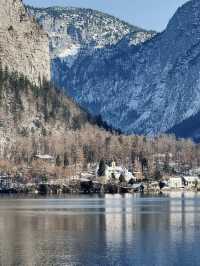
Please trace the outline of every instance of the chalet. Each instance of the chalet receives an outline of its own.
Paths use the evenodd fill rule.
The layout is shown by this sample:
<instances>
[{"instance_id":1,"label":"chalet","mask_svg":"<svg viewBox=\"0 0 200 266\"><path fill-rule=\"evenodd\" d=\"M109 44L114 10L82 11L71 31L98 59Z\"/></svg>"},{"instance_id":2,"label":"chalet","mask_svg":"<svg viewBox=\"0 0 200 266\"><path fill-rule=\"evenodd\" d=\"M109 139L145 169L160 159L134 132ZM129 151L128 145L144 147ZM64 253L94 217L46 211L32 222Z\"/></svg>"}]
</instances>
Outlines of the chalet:
<instances>
[{"instance_id":1,"label":"chalet","mask_svg":"<svg viewBox=\"0 0 200 266\"><path fill-rule=\"evenodd\" d=\"M183 182L185 186L186 187L192 189L192 188L196 188L200 182L200 180L198 176L184 176L183 178Z\"/></svg>"},{"instance_id":2,"label":"chalet","mask_svg":"<svg viewBox=\"0 0 200 266\"><path fill-rule=\"evenodd\" d=\"M168 183L169 188L172 189L179 189L183 188L183 184L182 179L181 177L170 177Z\"/></svg>"},{"instance_id":3,"label":"chalet","mask_svg":"<svg viewBox=\"0 0 200 266\"><path fill-rule=\"evenodd\" d=\"M126 168L121 166L117 166L115 162L113 161L111 165L112 166L106 166L106 168L105 175L107 180L109 180L113 178L117 179L118 181L121 175L125 178L125 182L126 180L127 182L132 179L136 180L136 179L131 172L129 172Z\"/></svg>"}]
</instances>

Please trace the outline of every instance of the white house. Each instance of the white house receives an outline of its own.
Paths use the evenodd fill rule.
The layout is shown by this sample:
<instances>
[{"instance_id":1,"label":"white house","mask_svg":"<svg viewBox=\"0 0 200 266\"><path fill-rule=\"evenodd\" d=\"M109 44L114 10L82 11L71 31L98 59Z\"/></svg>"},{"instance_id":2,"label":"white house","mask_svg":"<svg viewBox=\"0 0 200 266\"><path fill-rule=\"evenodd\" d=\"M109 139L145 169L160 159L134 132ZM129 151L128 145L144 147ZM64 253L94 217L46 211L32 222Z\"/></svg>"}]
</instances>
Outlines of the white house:
<instances>
[{"instance_id":1,"label":"white house","mask_svg":"<svg viewBox=\"0 0 200 266\"><path fill-rule=\"evenodd\" d=\"M182 178L180 177L170 177L168 183L169 188L174 189L178 189L183 188Z\"/></svg>"},{"instance_id":2,"label":"white house","mask_svg":"<svg viewBox=\"0 0 200 266\"><path fill-rule=\"evenodd\" d=\"M198 176L184 176L183 179L183 181L186 187L190 188L194 188L198 185L200 181Z\"/></svg>"},{"instance_id":3,"label":"white house","mask_svg":"<svg viewBox=\"0 0 200 266\"><path fill-rule=\"evenodd\" d=\"M117 180L122 175L124 176L126 181L128 182L131 178L132 179L136 180L136 176L135 178L132 173L128 171L125 167L120 166L116 166L116 163L114 162L112 162L111 166L106 166L105 174L106 178L107 181L113 177L114 176Z\"/></svg>"}]
</instances>

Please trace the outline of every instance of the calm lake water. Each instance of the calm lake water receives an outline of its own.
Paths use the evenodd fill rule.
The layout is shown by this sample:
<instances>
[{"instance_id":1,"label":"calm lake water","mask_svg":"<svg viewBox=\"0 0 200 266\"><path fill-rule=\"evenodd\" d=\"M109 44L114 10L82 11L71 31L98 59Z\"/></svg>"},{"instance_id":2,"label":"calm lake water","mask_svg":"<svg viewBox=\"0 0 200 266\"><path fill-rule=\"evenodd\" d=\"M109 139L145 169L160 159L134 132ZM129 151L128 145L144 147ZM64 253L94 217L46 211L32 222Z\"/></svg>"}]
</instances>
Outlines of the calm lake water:
<instances>
[{"instance_id":1,"label":"calm lake water","mask_svg":"<svg viewBox=\"0 0 200 266\"><path fill-rule=\"evenodd\" d=\"M118 195L108 195L104 197L92 196L72 196L56 198L22 198L0 197L0 265L6 266L15 265L84 265L99 266L110 265L131 265L166 266L175 265L185 266L200 265L200 194L190 193L172 193L168 195L162 196Z\"/></svg>"}]
</instances>

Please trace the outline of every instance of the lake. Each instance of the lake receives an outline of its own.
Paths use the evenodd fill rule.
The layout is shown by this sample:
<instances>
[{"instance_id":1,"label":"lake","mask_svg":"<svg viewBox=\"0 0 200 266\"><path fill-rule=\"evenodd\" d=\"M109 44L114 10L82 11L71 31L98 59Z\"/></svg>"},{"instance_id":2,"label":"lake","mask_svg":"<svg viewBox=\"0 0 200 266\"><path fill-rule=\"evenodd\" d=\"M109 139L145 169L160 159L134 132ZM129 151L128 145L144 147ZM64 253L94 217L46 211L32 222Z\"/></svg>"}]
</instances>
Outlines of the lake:
<instances>
[{"instance_id":1,"label":"lake","mask_svg":"<svg viewBox=\"0 0 200 266\"><path fill-rule=\"evenodd\" d=\"M200 194L179 192L161 196L119 195L91 196L67 196L43 198L0 196L0 265L6 266L15 265L23 266L36 265L89 265L93 266L118 265L150 266L175 265L185 266L200 265Z\"/></svg>"}]
</instances>

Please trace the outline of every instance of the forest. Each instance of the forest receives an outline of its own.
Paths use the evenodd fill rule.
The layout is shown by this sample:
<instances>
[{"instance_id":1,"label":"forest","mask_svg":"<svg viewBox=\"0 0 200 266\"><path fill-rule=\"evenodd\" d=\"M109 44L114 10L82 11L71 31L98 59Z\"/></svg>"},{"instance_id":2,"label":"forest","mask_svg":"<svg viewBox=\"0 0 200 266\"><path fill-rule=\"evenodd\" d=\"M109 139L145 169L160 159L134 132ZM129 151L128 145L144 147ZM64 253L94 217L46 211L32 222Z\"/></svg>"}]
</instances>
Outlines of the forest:
<instances>
[{"instance_id":1,"label":"forest","mask_svg":"<svg viewBox=\"0 0 200 266\"><path fill-rule=\"evenodd\" d=\"M14 172L23 172L30 175L36 175L44 172L50 176L55 177L78 175L83 171L87 171L95 168L98 163L103 160L108 164L114 160L118 165L122 165L131 171L140 171L145 178L158 178L164 174L171 174L178 171L186 171L200 166L200 146L194 143L189 139L178 139L173 135L162 135L154 137L127 135L113 129L99 117L92 117L87 111L80 107L70 98L64 94L50 83L42 79L39 85L34 85L25 77L17 73L10 73L6 67L5 69L0 65L0 166L1 171ZM48 154L54 158L54 163L34 161L36 154Z\"/></svg>"}]
</instances>

